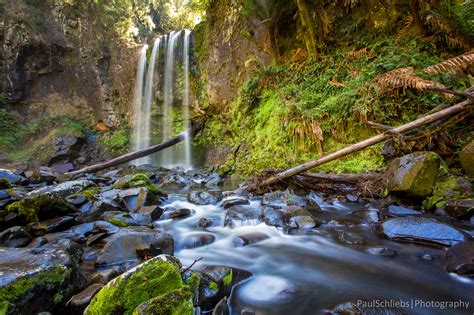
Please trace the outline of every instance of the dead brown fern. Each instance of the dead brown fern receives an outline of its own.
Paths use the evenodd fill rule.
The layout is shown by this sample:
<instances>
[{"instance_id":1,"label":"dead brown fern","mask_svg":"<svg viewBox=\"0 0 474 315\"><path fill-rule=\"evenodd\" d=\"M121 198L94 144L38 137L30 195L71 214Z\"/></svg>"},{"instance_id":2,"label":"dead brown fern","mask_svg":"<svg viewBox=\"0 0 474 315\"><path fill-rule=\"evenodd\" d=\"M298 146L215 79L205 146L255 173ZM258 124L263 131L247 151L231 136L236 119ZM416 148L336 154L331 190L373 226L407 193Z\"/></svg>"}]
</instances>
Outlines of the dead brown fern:
<instances>
[{"instance_id":1,"label":"dead brown fern","mask_svg":"<svg viewBox=\"0 0 474 315\"><path fill-rule=\"evenodd\" d=\"M318 153L318 154L323 155L323 150L322 143L324 139L323 132L320 126L319 121L315 118L307 118L303 116L299 116L295 117L292 114L292 117L286 117L284 121L284 125L286 128L289 136L292 143L296 146L313 149L314 147Z\"/></svg>"},{"instance_id":2,"label":"dead brown fern","mask_svg":"<svg viewBox=\"0 0 474 315\"><path fill-rule=\"evenodd\" d=\"M378 86L379 90L378 91L379 95L386 94L390 95L399 96L401 91L403 93L407 90L426 91L429 87L433 86L442 88L446 88L444 85L434 81L424 79L414 74L412 67L406 67L393 70L385 73L379 76L373 81L372 86Z\"/></svg>"},{"instance_id":3,"label":"dead brown fern","mask_svg":"<svg viewBox=\"0 0 474 315\"><path fill-rule=\"evenodd\" d=\"M348 53L348 57L350 57L352 59L360 59L364 57L369 58L367 59L373 58L373 55L371 51L366 47L361 49L349 52Z\"/></svg>"},{"instance_id":4,"label":"dead brown fern","mask_svg":"<svg viewBox=\"0 0 474 315\"><path fill-rule=\"evenodd\" d=\"M446 20L440 16L432 14L427 15L423 16L424 21L430 28L438 33L434 36L438 41L443 43L452 48L462 48L468 50L471 48L471 43L467 42L465 38L461 36L451 24Z\"/></svg>"},{"instance_id":5,"label":"dead brown fern","mask_svg":"<svg viewBox=\"0 0 474 315\"><path fill-rule=\"evenodd\" d=\"M435 65L426 68L425 71L430 74L447 73L458 74L462 74L468 71L470 67L474 66L474 50L469 51L471 52L449 59Z\"/></svg>"},{"instance_id":6,"label":"dead brown fern","mask_svg":"<svg viewBox=\"0 0 474 315\"><path fill-rule=\"evenodd\" d=\"M414 21L414 17L411 14L406 17L405 25L402 28L398 33L396 37L396 43L399 43L401 38L407 35L410 31Z\"/></svg>"}]
</instances>

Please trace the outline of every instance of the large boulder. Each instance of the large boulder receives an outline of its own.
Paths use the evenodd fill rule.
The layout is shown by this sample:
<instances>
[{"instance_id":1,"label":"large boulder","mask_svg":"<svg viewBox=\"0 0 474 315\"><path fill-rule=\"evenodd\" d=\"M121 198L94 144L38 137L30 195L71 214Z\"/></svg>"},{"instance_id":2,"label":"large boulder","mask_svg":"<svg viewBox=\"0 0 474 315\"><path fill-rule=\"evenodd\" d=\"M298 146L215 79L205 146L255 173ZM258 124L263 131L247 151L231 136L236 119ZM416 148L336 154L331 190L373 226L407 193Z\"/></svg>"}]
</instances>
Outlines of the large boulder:
<instances>
[{"instance_id":1,"label":"large boulder","mask_svg":"<svg viewBox=\"0 0 474 315\"><path fill-rule=\"evenodd\" d=\"M441 158L435 152L417 152L396 159L392 162L388 170L387 175L388 181L387 188L390 192L401 193L416 197L426 197L431 194L442 162Z\"/></svg>"},{"instance_id":2,"label":"large boulder","mask_svg":"<svg viewBox=\"0 0 474 315\"><path fill-rule=\"evenodd\" d=\"M459 154L459 158L460 162L466 173L469 177L474 177L474 141L470 142L464 146Z\"/></svg>"},{"instance_id":3,"label":"large boulder","mask_svg":"<svg viewBox=\"0 0 474 315\"><path fill-rule=\"evenodd\" d=\"M75 284L77 281L76 263L66 251L48 246L37 249L0 248L0 293L0 314L35 314L46 311L51 312L59 312L71 296L75 289Z\"/></svg>"},{"instance_id":4,"label":"large boulder","mask_svg":"<svg viewBox=\"0 0 474 315\"><path fill-rule=\"evenodd\" d=\"M165 254L172 255L174 251L174 243L173 238L169 234L143 227L128 227L121 229L116 233L109 237L106 244L101 251L96 261L98 265L119 264L138 259L137 249L149 248L153 252L158 252L161 254Z\"/></svg>"},{"instance_id":5,"label":"large boulder","mask_svg":"<svg viewBox=\"0 0 474 315\"><path fill-rule=\"evenodd\" d=\"M467 240L469 236L457 229L449 225L442 223L430 218L409 216L390 219L382 222L376 229L379 234L393 240L435 245L450 246L463 241Z\"/></svg>"},{"instance_id":6,"label":"large boulder","mask_svg":"<svg viewBox=\"0 0 474 315\"><path fill-rule=\"evenodd\" d=\"M192 314L192 304L190 295L187 293L189 289L183 284L179 270L180 266L178 261L170 256L162 255L153 258L121 275L110 282L97 294L94 297L84 313L86 315L143 314ZM149 303L145 305L140 305L145 302Z\"/></svg>"},{"instance_id":7,"label":"large boulder","mask_svg":"<svg viewBox=\"0 0 474 315\"><path fill-rule=\"evenodd\" d=\"M86 180L77 180L75 181L70 181L59 184L58 185L48 186L29 192L22 200L15 202L6 207L8 211L17 213L28 221L37 221L40 219L47 219L52 218L58 215L64 215L69 213L70 209L65 200L66 197L77 193L91 186L95 185L92 181Z\"/></svg>"}]
</instances>

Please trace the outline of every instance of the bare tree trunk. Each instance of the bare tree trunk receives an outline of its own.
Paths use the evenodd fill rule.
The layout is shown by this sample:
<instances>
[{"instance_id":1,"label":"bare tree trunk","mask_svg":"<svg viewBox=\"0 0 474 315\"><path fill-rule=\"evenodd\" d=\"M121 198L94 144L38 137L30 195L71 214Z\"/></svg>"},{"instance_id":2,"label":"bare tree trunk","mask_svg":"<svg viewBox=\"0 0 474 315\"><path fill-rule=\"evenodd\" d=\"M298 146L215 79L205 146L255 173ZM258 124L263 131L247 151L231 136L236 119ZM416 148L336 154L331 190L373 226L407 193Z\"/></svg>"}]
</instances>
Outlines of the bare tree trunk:
<instances>
[{"instance_id":1,"label":"bare tree trunk","mask_svg":"<svg viewBox=\"0 0 474 315\"><path fill-rule=\"evenodd\" d=\"M138 151L132 152L126 154L105 162L86 167L82 169L75 171L65 173L65 175L73 175L85 173L92 173L111 167L117 166L130 161L155 153L170 147L186 139L186 138L194 136L203 126L200 124L194 124L191 128L187 130L175 137L159 144Z\"/></svg>"},{"instance_id":2,"label":"bare tree trunk","mask_svg":"<svg viewBox=\"0 0 474 315\"><path fill-rule=\"evenodd\" d=\"M298 174L305 172L313 168L335 160L373 145L391 138L393 134L400 134L433 122L459 113L467 109L473 102L470 98L467 100L440 111L420 118L416 120L398 127L394 128L391 130L347 147L317 159L279 173L265 180L261 183L255 184L247 187L248 190L255 191L266 187Z\"/></svg>"}]
</instances>

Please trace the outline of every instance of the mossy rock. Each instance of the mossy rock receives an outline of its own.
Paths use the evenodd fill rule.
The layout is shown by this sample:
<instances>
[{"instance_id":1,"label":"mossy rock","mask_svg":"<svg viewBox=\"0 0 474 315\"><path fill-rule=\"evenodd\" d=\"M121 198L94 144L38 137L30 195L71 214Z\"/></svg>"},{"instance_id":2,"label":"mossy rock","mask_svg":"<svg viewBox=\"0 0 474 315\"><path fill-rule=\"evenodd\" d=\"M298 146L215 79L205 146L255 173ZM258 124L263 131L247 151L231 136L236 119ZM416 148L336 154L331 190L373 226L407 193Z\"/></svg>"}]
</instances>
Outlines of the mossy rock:
<instances>
[{"instance_id":1,"label":"mossy rock","mask_svg":"<svg viewBox=\"0 0 474 315\"><path fill-rule=\"evenodd\" d=\"M432 194L433 189L436 180L440 172L440 167L442 164L442 160L439 155L433 152L417 152L395 159L391 164L387 173L388 181L387 187L390 192L403 193L410 196L419 197L426 197Z\"/></svg>"},{"instance_id":2,"label":"mossy rock","mask_svg":"<svg viewBox=\"0 0 474 315\"><path fill-rule=\"evenodd\" d=\"M0 269L4 271L0 275L0 314L35 314L41 311L53 311L61 309L73 293L76 288L74 283L76 279L77 275L75 271L76 266L74 262L66 252L51 247L39 250L10 248L11 249L2 249L2 258L0 262Z\"/></svg>"},{"instance_id":3,"label":"mossy rock","mask_svg":"<svg viewBox=\"0 0 474 315\"><path fill-rule=\"evenodd\" d=\"M470 177L474 177L474 140L466 145L465 145L462 150L459 154L459 159L463 168L468 176Z\"/></svg>"},{"instance_id":4,"label":"mossy rock","mask_svg":"<svg viewBox=\"0 0 474 315\"><path fill-rule=\"evenodd\" d=\"M160 255L130 270L108 283L92 300L90 304L83 314L87 315L132 314L139 305L152 299L162 296L171 292L175 292L175 298L185 298L184 301L169 301L168 305L185 305L190 299L190 295L184 294L187 291L182 291L178 295L175 291L183 288L183 284L179 270L179 264L172 256ZM158 299L155 303L161 303ZM190 292L188 287L187 292Z\"/></svg>"},{"instance_id":5,"label":"mossy rock","mask_svg":"<svg viewBox=\"0 0 474 315\"><path fill-rule=\"evenodd\" d=\"M48 186L29 192L24 199L13 203L7 206L7 211L17 213L29 222L35 222L41 219L48 219L58 215L67 215L70 211L68 204L65 202L64 198L70 195L75 194L96 185L92 181L86 180L78 180L76 181L70 181L59 184L58 185Z\"/></svg>"},{"instance_id":6,"label":"mossy rock","mask_svg":"<svg viewBox=\"0 0 474 315\"><path fill-rule=\"evenodd\" d=\"M154 194L158 196L166 197L167 195L155 186L150 180L147 175L143 174L136 174L134 175L127 175L121 178L114 183L112 187L119 189L126 189L138 187L144 187Z\"/></svg>"},{"instance_id":7,"label":"mossy rock","mask_svg":"<svg viewBox=\"0 0 474 315\"><path fill-rule=\"evenodd\" d=\"M188 286L184 286L184 287L170 291L148 301L143 303L137 307L133 313L133 315L188 315L186 314L192 315L193 311L192 294L190 289Z\"/></svg>"}]
</instances>

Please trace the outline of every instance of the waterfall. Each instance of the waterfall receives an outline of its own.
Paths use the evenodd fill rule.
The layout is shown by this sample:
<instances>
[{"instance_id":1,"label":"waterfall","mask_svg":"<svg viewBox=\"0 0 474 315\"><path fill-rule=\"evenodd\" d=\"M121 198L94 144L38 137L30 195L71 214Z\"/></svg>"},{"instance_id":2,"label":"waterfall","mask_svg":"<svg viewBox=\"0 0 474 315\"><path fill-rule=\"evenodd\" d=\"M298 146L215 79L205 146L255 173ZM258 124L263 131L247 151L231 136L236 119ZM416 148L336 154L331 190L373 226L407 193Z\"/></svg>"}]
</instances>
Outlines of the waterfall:
<instances>
[{"instance_id":1,"label":"waterfall","mask_svg":"<svg viewBox=\"0 0 474 315\"><path fill-rule=\"evenodd\" d=\"M133 144L133 148L135 151L143 148L143 143L144 137L143 133L145 124L145 120L148 120L148 117L144 115L142 108L143 98L143 87L144 75L146 64L146 57L148 45L144 45L140 52L137 70L136 79L133 102L134 114L134 123ZM140 159L138 162L141 163Z\"/></svg>"},{"instance_id":2,"label":"waterfall","mask_svg":"<svg viewBox=\"0 0 474 315\"><path fill-rule=\"evenodd\" d=\"M133 149L138 150L148 147L152 144L170 139L177 132L181 132L175 123L176 119L175 113L182 115L182 128L187 130L190 126L190 46L191 30L185 30L170 33L155 40L147 69L146 60L148 46L144 45L141 51L138 64L134 100L134 134ZM181 166L187 169L192 168L192 160L191 139L187 138L183 144L160 152L160 164L166 167ZM161 138L153 140L150 136L152 129L152 106L161 106ZM143 164L150 163L152 159L145 157L134 161L135 164ZM182 96L180 108L176 106L178 96ZM162 95L157 95L156 91L163 91ZM144 79L146 69L146 81ZM182 58L177 58L182 54Z\"/></svg>"},{"instance_id":3,"label":"waterfall","mask_svg":"<svg viewBox=\"0 0 474 315\"><path fill-rule=\"evenodd\" d=\"M189 58L190 40L191 30L185 30L184 38L183 43L183 66L184 70L183 104L183 116L185 130L190 128L189 106L190 104L189 85ZM191 139L187 138L184 142L185 160L184 167L187 169L192 168L191 159Z\"/></svg>"}]
</instances>

